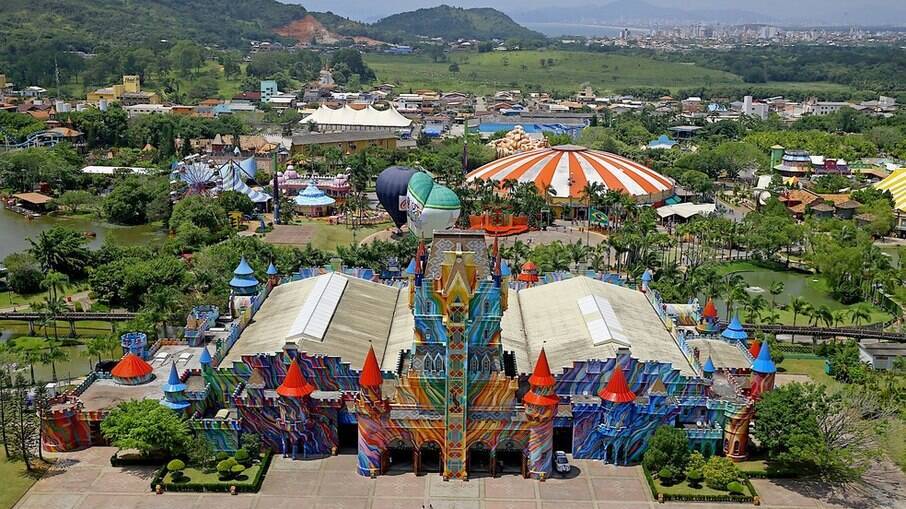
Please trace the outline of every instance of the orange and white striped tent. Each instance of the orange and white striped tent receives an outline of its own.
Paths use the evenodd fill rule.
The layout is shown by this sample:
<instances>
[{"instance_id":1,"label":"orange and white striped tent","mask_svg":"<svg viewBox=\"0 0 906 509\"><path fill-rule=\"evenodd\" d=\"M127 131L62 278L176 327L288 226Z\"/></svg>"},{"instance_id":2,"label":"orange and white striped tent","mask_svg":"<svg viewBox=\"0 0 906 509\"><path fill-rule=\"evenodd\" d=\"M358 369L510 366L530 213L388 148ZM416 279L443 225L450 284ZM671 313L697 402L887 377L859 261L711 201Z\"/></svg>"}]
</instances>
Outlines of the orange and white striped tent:
<instances>
[{"instance_id":1,"label":"orange and white striped tent","mask_svg":"<svg viewBox=\"0 0 906 509\"><path fill-rule=\"evenodd\" d=\"M673 195L675 186L673 180L629 159L610 153L573 145L560 145L516 154L498 159L467 174L468 182L478 179L495 181L516 180L520 182L534 182L542 193L549 185L554 191L554 198L565 200L570 199L583 199L582 191L589 182L599 182L605 189L616 190L632 195L641 203L655 203Z\"/></svg>"}]
</instances>

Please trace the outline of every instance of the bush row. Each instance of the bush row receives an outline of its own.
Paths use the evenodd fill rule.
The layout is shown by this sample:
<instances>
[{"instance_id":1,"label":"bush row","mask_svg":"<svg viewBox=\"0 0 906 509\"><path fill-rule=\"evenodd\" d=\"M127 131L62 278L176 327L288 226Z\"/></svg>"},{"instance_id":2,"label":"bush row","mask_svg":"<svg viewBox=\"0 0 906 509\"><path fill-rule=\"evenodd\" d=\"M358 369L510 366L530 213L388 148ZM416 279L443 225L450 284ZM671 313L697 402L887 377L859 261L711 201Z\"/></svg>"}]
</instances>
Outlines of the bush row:
<instances>
[{"instance_id":1,"label":"bush row","mask_svg":"<svg viewBox=\"0 0 906 509\"><path fill-rule=\"evenodd\" d=\"M230 486L236 485L237 492L244 493L255 493L259 491L268 470L273 455L272 451L267 450L258 470L251 484L240 484L233 481L221 481L204 483L198 482L191 482L176 484L171 483L165 487L166 491L175 492L230 492ZM165 466L158 470L151 482L151 489L155 490L158 484L162 485L165 477L168 471Z\"/></svg>"},{"instance_id":2,"label":"bush row","mask_svg":"<svg viewBox=\"0 0 906 509\"><path fill-rule=\"evenodd\" d=\"M664 501L699 502L723 502L746 503L752 503L754 499L754 495L735 495L731 494L721 495L695 494L672 494L659 492L653 478L648 469L643 466L643 470L646 480L654 498L660 501L662 496ZM748 489L750 493L757 493L748 479L743 476L741 481Z\"/></svg>"}]
</instances>

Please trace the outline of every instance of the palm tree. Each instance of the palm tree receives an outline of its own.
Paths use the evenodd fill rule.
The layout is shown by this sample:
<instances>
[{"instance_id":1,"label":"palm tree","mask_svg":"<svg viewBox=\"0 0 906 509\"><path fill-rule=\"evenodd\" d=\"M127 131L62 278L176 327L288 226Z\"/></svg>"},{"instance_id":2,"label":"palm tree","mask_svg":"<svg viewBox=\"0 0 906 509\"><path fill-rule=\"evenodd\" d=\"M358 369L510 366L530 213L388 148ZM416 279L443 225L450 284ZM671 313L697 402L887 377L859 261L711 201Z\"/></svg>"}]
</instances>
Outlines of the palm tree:
<instances>
[{"instance_id":1,"label":"palm tree","mask_svg":"<svg viewBox=\"0 0 906 509\"><path fill-rule=\"evenodd\" d=\"M769 291L771 298L771 309L776 308L776 297L783 293L784 289L784 283L781 281L774 281L770 284Z\"/></svg>"},{"instance_id":2,"label":"palm tree","mask_svg":"<svg viewBox=\"0 0 906 509\"><path fill-rule=\"evenodd\" d=\"M34 369L34 364L42 362L43 358L43 350L46 344L38 338L29 338L25 340L21 339L16 342L16 349L21 363L29 365L31 384L34 385L36 384Z\"/></svg>"},{"instance_id":3,"label":"palm tree","mask_svg":"<svg viewBox=\"0 0 906 509\"><path fill-rule=\"evenodd\" d=\"M750 300L750 296L746 290L744 284L742 285L733 286L730 290L727 300L728 304L727 315L728 322L733 313L734 315L737 308L732 305L739 302L745 307Z\"/></svg>"},{"instance_id":4,"label":"palm tree","mask_svg":"<svg viewBox=\"0 0 906 509\"><path fill-rule=\"evenodd\" d=\"M832 315L835 328L836 327L840 327L846 319L848 314L849 314L848 310L839 310L833 311Z\"/></svg>"},{"instance_id":5,"label":"palm tree","mask_svg":"<svg viewBox=\"0 0 906 509\"><path fill-rule=\"evenodd\" d=\"M58 289L65 287L69 282L69 278L64 274L51 270L44 277L40 285L45 289L49 290L50 298L54 300L58 299Z\"/></svg>"},{"instance_id":6,"label":"palm tree","mask_svg":"<svg viewBox=\"0 0 906 509\"><path fill-rule=\"evenodd\" d=\"M56 362L63 362L69 359L68 353L62 348L63 346L61 342L55 340L46 342L46 349L43 354L42 359L42 364L50 364L52 369L52 378L53 382L57 382Z\"/></svg>"},{"instance_id":7,"label":"palm tree","mask_svg":"<svg viewBox=\"0 0 906 509\"><path fill-rule=\"evenodd\" d=\"M857 327L858 327L867 322L871 319L871 311L866 303L859 303L851 307L849 311L851 323Z\"/></svg>"},{"instance_id":8,"label":"palm tree","mask_svg":"<svg viewBox=\"0 0 906 509\"><path fill-rule=\"evenodd\" d=\"M753 298L749 299L745 306L747 320L757 323L760 313L766 308L766 300L761 295L757 295Z\"/></svg>"},{"instance_id":9,"label":"palm tree","mask_svg":"<svg viewBox=\"0 0 906 509\"><path fill-rule=\"evenodd\" d=\"M580 241L576 241L567 245L568 254L570 258L574 265L574 269L578 269L578 266L581 261L585 260L589 250L587 246L583 245Z\"/></svg>"},{"instance_id":10,"label":"palm tree","mask_svg":"<svg viewBox=\"0 0 906 509\"><path fill-rule=\"evenodd\" d=\"M105 343L105 338L101 337L96 337L88 340L86 344L87 348L87 351L90 356L95 356L96 354L99 364L102 360L102 354L108 352L107 346Z\"/></svg>"},{"instance_id":11,"label":"palm tree","mask_svg":"<svg viewBox=\"0 0 906 509\"><path fill-rule=\"evenodd\" d=\"M790 303L790 308L793 314L793 321L792 325L795 327L799 315L804 313L810 306L804 298L800 296L796 296ZM791 343L795 342L795 332L791 336Z\"/></svg>"},{"instance_id":12,"label":"palm tree","mask_svg":"<svg viewBox=\"0 0 906 509\"><path fill-rule=\"evenodd\" d=\"M179 296L175 289L171 287L165 287L147 295L145 300L146 308L154 316L155 320L162 324L164 336L168 336L168 323L179 309Z\"/></svg>"},{"instance_id":13,"label":"palm tree","mask_svg":"<svg viewBox=\"0 0 906 509\"><path fill-rule=\"evenodd\" d=\"M45 333L47 325L53 325L54 339L58 341L59 340L58 325L56 317L66 312L67 307L63 299L59 298L52 298L48 296L43 304L43 308L45 315Z\"/></svg>"}]
</instances>

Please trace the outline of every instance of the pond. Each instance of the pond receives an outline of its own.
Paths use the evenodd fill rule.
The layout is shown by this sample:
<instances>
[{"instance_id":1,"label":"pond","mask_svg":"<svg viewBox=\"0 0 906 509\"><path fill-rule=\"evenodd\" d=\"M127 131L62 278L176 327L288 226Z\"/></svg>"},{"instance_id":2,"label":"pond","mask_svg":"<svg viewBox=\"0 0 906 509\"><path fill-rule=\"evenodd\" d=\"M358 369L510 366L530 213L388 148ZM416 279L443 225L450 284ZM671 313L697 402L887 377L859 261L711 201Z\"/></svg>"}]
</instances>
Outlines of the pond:
<instances>
[{"instance_id":1,"label":"pond","mask_svg":"<svg viewBox=\"0 0 906 509\"><path fill-rule=\"evenodd\" d=\"M158 225L124 226L114 225L88 216L74 217L43 216L32 220L0 207L0 260L14 252L25 250L29 247L28 238L37 236L40 232L55 226L65 226L80 232L92 232L96 234L95 238L90 239L89 246L93 248L99 248L108 237L121 244L127 245L158 244L165 240L166 234Z\"/></svg>"},{"instance_id":2,"label":"pond","mask_svg":"<svg viewBox=\"0 0 906 509\"><path fill-rule=\"evenodd\" d=\"M747 284L747 293L752 297L760 294L769 304L774 297L778 306L787 305L797 297L801 297L813 307L825 305L833 311L850 307L836 300L828 293L825 282L817 275L786 271L780 271L754 266L743 266L736 270L730 271L740 274ZM784 289L780 295L773 297L769 292L771 284L778 281L783 283ZM723 320L726 316L726 304L722 298L715 297L714 301ZM879 309L874 309L870 322L883 321L890 317ZM792 312L787 310L779 310L781 323L792 323ZM807 319L800 316L796 322L802 324ZM708 296L700 296L701 303L706 301Z\"/></svg>"},{"instance_id":3,"label":"pond","mask_svg":"<svg viewBox=\"0 0 906 509\"><path fill-rule=\"evenodd\" d=\"M58 379L62 381L87 375L93 368L97 360L96 356L92 358L88 353L86 345L72 345L63 347L63 349L69 356L68 360L56 363L56 370ZM37 380L52 381L52 370L51 365L35 364L35 376ZM28 379L30 376L27 366L21 371Z\"/></svg>"}]
</instances>

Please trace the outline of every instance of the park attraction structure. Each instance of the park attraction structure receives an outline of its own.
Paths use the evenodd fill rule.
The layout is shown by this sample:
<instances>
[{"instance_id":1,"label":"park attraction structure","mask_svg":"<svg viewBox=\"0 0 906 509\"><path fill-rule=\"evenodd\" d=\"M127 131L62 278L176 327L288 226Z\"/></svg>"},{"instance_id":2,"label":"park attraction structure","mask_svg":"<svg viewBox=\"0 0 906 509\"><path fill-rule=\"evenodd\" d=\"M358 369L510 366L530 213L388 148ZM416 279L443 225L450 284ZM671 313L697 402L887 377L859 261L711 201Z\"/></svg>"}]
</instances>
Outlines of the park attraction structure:
<instances>
[{"instance_id":1,"label":"park attraction structure","mask_svg":"<svg viewBox=\"0 0 906 509\"><path fill-rule=\"evenodd\" d=\"M554 450L570 451L575 457L622 465L639 462L655 429L663 425L684 429L694 450L744 459L756 400L773 387L774 368L766 343L753 359L746 336L730 339L675 324L654 289L641 291L600 275L540 274L528 261L522 268L528 280L513 280L496 244L490 249L481 233L454 230L435 233L430 250L422 241L402 284L376 281L374 271L309 269L281 278L271 266L261 281L249 260L240 259L231 279L230 315L213 326L196 327L192 342L164 339L149 347L148 355L159 360L165 351L174 352L175 362L153 362L155 381L132 387L114 384L94 375L76 391L56 398L45 420L45 448L61 451L105 443L94 430L115 402L145 396L188 417L189 427L221 451L236 451L245 432L257 434L265 446L284 456L301 460L333 454L355 453L357 473L374 477L393 471L435 472L447 479L466 479L477 474L515 474L542 480L551 474ZM205 311L190 315L193 322L212 313Z\"/></svg>"},{"instance_id":2,"label":"park attraction structure","mask_svg":"<svg viewBox=\"0 0 906 509\"><path fill-rule=\"evenodd\" d=\"M638 203L653 204L666 200L674 194L675 184L672 180L638 163L618 155L574 145L561 145L522 152L500 158L474 170L466 176L467 181L488 180L501 183L511 179L521 183L530 182L536 185L539 192L549 200L556 215L570 217L587 217L588 198L583 191L590 184L598 183L604 191L613 190L632 196Z\"/></svg>"}]
</instances>

